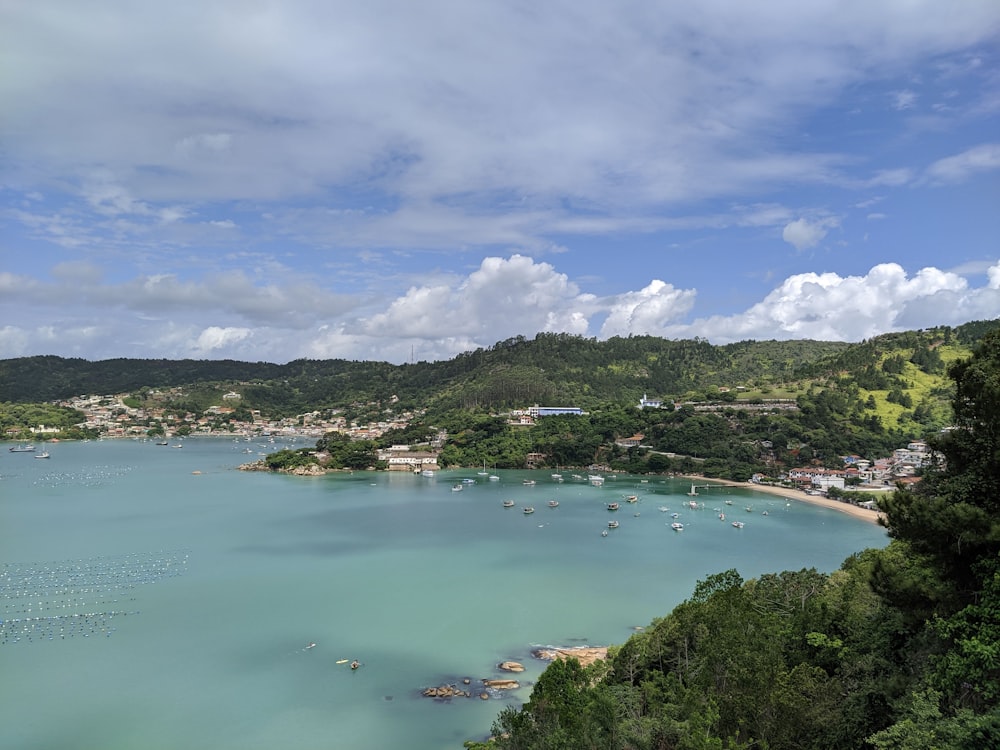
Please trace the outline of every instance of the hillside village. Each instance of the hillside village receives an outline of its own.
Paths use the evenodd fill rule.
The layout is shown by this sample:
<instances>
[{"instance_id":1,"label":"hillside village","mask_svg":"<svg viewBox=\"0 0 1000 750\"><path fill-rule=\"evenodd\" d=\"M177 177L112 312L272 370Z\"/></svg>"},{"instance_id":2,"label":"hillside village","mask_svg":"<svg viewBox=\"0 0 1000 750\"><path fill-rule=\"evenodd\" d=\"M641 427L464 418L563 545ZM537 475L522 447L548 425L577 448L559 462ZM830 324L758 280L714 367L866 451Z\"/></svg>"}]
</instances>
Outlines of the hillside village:
<instances>
[{"instance_id":1,"label":"hillside village","mask_svg":"<svg viewBox=\"0 0 1000 750\"><path fill-rule=\"evenodd\" d=\"M62 401L59 405L79 410L87 418L77 426L96 437L144 439L154 436L177 439L187 436L231 436L235 438L317 439L331 432L347 435L353 440L376 440L392 429L403 429L420 414L403 413L381 421L364 424L349 423L345 417L336 413L315 411L283 419L267 419L258 410L244 411L251 419L235 419L240 393L230 392L223 395L221 405L212 406L200 414L182 413L170 408L144 408L127 405L127 394L79 396ZM811 466L793 468L776 477L754 476L751 481L778 481L798 487L809 492L825 494L831 489L859 488L886 488L915 481L921 470L934 459L927 443L916 441L894 450L891 455L874 458L843 456L843 467L833 469ZM381 449L377 456L389 471L435 471L439 469L438 456L449 435L442 430L425 446L394 445ZM504 415L509 424L527 427L548 416L585 413L576 406L554 407L535 405L524 409L511 410ZM39 425L28 428L37 440L52 439L61 431L57 428ZM642 434L621 438L619 445L626 447L644 447ZM544 455L530 454L525 469L545 465ZM639 408L660 408L661 402L643 396ZM7 438L17 436L9 429Z\"/></svg>"}]
</instances>

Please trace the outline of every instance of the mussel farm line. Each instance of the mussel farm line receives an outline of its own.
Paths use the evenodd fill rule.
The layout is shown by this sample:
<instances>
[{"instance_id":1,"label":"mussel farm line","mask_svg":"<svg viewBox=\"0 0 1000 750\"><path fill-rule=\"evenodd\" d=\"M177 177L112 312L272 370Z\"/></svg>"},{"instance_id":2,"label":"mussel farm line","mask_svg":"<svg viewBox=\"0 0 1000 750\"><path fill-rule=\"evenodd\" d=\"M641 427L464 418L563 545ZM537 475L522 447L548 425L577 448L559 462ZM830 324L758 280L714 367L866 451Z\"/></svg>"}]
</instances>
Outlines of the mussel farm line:
<instances>
[{"instance_id":1,"label":"mussel farm line","mask_svg":"<svg viewBox=\"0 0 1000 750\"><path fill-rule=\"evenodd\" d=\"M161 551L51 562L7 563L0 565L0 645L100 635L110 636L117 628L112 623L119 618L137 614L139 611L118 608L120 603L136 602L137 588L183 574L189 557L184 553Z\"/></svg>"}]
</instances>

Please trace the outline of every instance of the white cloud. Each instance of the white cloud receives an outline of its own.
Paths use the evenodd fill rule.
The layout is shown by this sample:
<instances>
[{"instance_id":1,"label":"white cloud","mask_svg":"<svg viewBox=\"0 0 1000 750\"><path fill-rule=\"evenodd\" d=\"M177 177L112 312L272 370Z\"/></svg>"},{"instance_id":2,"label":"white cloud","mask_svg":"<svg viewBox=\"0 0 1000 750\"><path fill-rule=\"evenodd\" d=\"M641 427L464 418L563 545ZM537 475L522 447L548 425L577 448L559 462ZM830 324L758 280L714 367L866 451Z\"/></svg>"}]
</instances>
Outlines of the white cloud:
<instances>
[{"instance_id":1,"label":"white cloud","mask_svg":"<svg viewBox=\"0 0 1000 750\"><path fill-rule=\"evenodd\" d=\"M170 277L146 277L119 285L106 283L98 270L84 268L82 288L68 298L72 267L64 267L51 284L33 283L11 274L0 274L0 304L9 322L0 332L0 358L47 352L94 359L124 356L178 358L196 356L281 362L301 357L387 360L393 362L442 359L518 335L533 336L535 331L565 332L602 338L645 334L676 338L703 337L718 344L744 339L799 338L856 341L884 332L1000 317L1000 261L969 272L988 276L985 286L974 287L960 274L927 267L910 276L897 263L878 264L859 277L829 273L793 274L742 313L688 320L698 292L655 279L639 290L600 296L587 292L549 264L519 255L487 258L465 277L449 276L413 288L378 308L346 307L321 315L306 312L313 304L294 284L257 290L281 304L255 311L260 321L247 325L243 308L234 305L222 282L205 288ZM39 326L19 312L29 296L38 312L42 300L59 300L57 319ZM249 294L246 279L235 278L233 289ZM197 322L206 316L220 321L208 327ZM108 300L116 300L121 312L110 313ZM296 306L295 310L277 310L285 304Z\"/></svg>"},{"instance_id":2,"label":"white cloud","mask_svg":"<svg viewBox=\"0 0 1000 750\"><path fill-rule=\"evenodd\" d=\"M798 250L808 249L817 245L825 238L831 228L839 227L839 221L831 216L813 221L803 218L798 219L785 225L782 234L783 240L794 246Z\"/></svg>"},{"instance_id":3,"label":"white cloud","mask_svg":"<svg viewBox=\"0 0 1000 750\"><path fill-rule=\"evenodd\" d=\"M676 289L671 285L659 280L655 280L638 292L623 294L613 298L609 306L607 318L600 332L602 338L635 334L644 334L657 335L662 332L667 324L682 317L690 311L696 295L695 291Z\"/></svg>"},{"instance_id":4,"label":"white cloud","mask_svg":"<svg viewBox=\"0 0 1000 750\"><path fill-rule=\"evenodd\" d=\"M1000 169L1000 143L987 143L974 147L954 156L944 158L933 163L927 170L927 176L933 183L956 183L964 181L979 173Z\"/></svg>"},{"instance_id":5,"label":"white cloud","mask_svg":"<svg viewBox=\"0 0 1000 750\"><path fill-rule=\"evenodd\" d=\"M199 354L204 355L210 354L218 350L230 347L252 336L254 332L248 328L210 326L200 333L194 346L194 350Z\"/></svg>"},{"instance_id":6,"label":"white cloud","mask_svg":"<svg viewBox=\"0 0 1000 750\"><path fill-rule=\"evenodd\" d=\"M840 276L834 273L806 273L790 277L758 303L743 313L731 316L719 316L696 321L682 328L690 335L701 335L716 343L748 339L792 338L857 341L885 332L945 324L958 324L973 319L981 313L991 318L1000 316L1000 294L991 289L969 289L967 281L961 276L934 268L924 268L911 278L897 263L875 265L865 276ZM681 328L675 327L670 330L675 336Z\"/></svg>"},{"instance_id":7,"label":"white cloud","mask_svg":"<svg viewBox=\"0 0 1000 750\"><path fill-rule=\"evenodd\" d=\"M913 108L917 99L917 94L910 90L897 91L892 93L892 105L895 110L905 110Z\"/></svg>"}]
</instances>

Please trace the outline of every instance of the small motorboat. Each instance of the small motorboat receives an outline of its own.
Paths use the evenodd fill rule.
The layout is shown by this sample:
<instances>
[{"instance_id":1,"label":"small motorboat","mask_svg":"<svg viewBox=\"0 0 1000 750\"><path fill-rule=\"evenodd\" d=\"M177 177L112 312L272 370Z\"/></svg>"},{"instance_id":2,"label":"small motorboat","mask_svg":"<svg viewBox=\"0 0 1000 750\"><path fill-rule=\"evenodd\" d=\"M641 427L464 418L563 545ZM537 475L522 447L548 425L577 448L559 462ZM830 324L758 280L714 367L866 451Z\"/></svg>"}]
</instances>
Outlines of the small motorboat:
<instances>
[{"instance_id":1,"label":"small motorboat","mask_svg":"<svg viewBox=\"0 0 1000 750\"><path fill-rule=\"evenodd\" d=\"M549 500L547 504L550 508L554 508L559 506L559 502L558 501L553 499L554 500Z\"/></svg>"},{"instance_id":2,"label":"small motorboat","mask_svg":"<svg viewBox=\"0 0 1000 750\"><path fill-rule=\"evenodd\" d=\"M740 529L744 528L744 523L740 521L735 521L731 523L733 527Z\"/></svg>"},{"instance_id":3,"label":"small motorboat","mask_svg":"<svg viewBox=\"0 0 1000 750\"><path fill-rule=\"evenodd\" d=\"M682 523L678 522L674 522L671 524L671 528L676 531L682 531L684 527Z\"/></svg>"},{"instance_id":4,"label":"small motorboat","mask_svg":"<svg viewBox=\"0 0 1000 750\"><path fill-rule=\"evenodd\" d=\"M508 499L509 500L504 500L502 504L504 508L509 508L514 506L515 504L516 503L512 500Z\"/></svg>"},{"instance_id":5,"label":"small motorboat","mask_svg":"<svg viewBox=\"0 0 1000 750\"><path fill-rule=\"evenodd\" d=\"M527 507L523 508L523 513L526 515L531 514L535 512L535 508L528 506L530 507Z\"/></svg>"},{"instance_id":6,"label":"small motorboat","mask_svg":"<svg viewBox=\"0 0 1000 750\"><path fill-rule=\"evenodd\" d=\"M620 504L617 502L611 502L607 504L607 509L610 511L616 511L620 508Z\"/></svg>"},{"instance_id":7,"label":"small motorboat","mask_svg":"<svg viewBox=\"0 0 1000 750\"><path fill-rule=\"evenodd\" d=\"M608 527L611 529L615 529L619 527L619 523L617 520L613 520L608 522Z\"/></svg>"},{"instance_id":8,"label":"small motorboat","mask_svg":"<svg viewBox=\"0 0 1000 750\"><path fill-rule=\"evenodd\" d=\"M34 458L39 459L46 459L50 458L50 453L47 451L43 451L43 452L34 454Z\"/></svg>"}]
</instances>

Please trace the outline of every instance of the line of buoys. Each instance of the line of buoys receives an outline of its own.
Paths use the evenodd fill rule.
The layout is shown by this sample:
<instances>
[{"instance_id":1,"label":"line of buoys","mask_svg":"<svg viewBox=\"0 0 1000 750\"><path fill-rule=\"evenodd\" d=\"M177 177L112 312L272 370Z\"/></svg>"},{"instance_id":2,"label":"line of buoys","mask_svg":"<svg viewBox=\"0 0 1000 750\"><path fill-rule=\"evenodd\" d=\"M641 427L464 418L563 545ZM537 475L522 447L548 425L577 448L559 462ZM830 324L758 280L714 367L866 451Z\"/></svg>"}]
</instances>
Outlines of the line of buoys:
<instances>
[{"instance_id":1,"label":"line of buoys","mask_svg":"<svg viewBox=\"0 0 1000 750\"><path fill-rule=\"evenodd\" d=\"M86 637L100 633L109 635L116 629L109 624L112 618L138 612L112 608L120 601L135 601L135 596L126 595L143 585L155 584L167 578L183 575L189 556L180 552L151 552L49 562L9 563L0 565L0 643L30 641L39 636L51 640L79 635ZM47 614L60 611L72 610L63 614Z\"/></svg>"}]
</instances>

